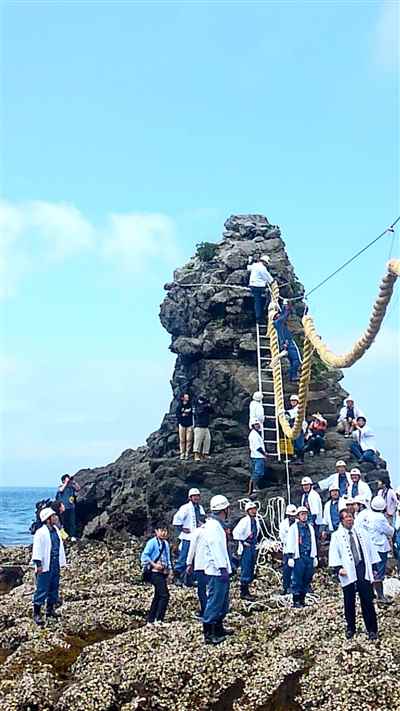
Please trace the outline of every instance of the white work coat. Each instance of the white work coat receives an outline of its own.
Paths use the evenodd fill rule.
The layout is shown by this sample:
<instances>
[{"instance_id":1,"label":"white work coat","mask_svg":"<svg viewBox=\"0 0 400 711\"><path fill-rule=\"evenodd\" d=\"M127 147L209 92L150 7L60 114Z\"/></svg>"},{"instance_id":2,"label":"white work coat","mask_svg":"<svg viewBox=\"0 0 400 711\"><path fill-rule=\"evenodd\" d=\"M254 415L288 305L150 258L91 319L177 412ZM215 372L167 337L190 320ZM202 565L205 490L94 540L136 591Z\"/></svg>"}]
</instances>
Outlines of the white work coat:
<instances>
[{"instance_id":1,"label":"white work coat","mask_svg":"<svg viewBox=\"0 0 400 711\"><path fill-rule=\"evenodd\" d=\"M179 536L179 540L190 540L190 536L192 531L197 527L196 523L195 508L192 502L191 501L181 506L175 514L173 518L173 525L178 526L189 529L189 533L181 532ZM200 504L200 512L204 517L205 512L202 506Z\"/></svg>"},{"instance_id":2,"label":"white work coat","mask_svg":"<svg viewBox=\"0 0 400 711\"><path fill-rule=\"evenodd\" d=\"M344 576L338 575L342 588L356 581L357 577L354 559L351 550L349 535L347 530L340 524L338 530L332 534L329 550L329 566L334 568L339 567L344 568L347 574ZM353 535L357 538L358 542L361 547L365 563L365 579L372 583L374 579L373 575L372 564L380 562L380 557L375 547L363 529L354 530L353 526Z\"/></svg>"},{"instance_id":3,"label":"white work coat","mask_svg":"<svg viewBox=\"0 0 400 711\"><path fill-rule=\"evenodd\" d=\"M368 529L368 524L369 518L371 511L369 508L366 508L361 511L355 515L354 524L354 528L358 531L359 529L364 530L369 536Z\"/></svg>"},{"instance_id":4,"label":"white work coat","mask_svg":"<svg viewBox=\"0 0 400 711\"><path fill-rule=\"evenodd\" d=\"M323 514L322 505L322 501L320 495L312 488L308 495L308 507L312 515L316 515L315 523L320 526L323 522L322 512ZM301 505L304 506L307 505L304 503L306 494L304 492L301 499Z\"/></svg>"},{"instance_id":5,"label":"white work coat","mask_svg":"<svg viewBox=\"0 0 400 711\"><path fill-rule=\"evenodd\" d=\"M372 493L370 488L368 484L362 480L360 479L358 483L358 495L361 495L368 503L371 501L372 497ZM353 482L351 480L351 483L348 489L348 493L351 497L352 493Z\"/></svg>"},{"instance_id":6,"label":"white work coat","mask_svg":"<svg viewBox=\"0 0 400 711\"><path fill-rule=\"evenodd\" d=\"M376 442L375 435L371 429L366 425L363 428L355 430L352 434L354 441L359 444L363 452L367 450L371 450L376 452Z\"/></svg>"},{"instance_id":7,"label":"white work coat","mask_svg":"<svg viewBox=\"0 0 400 711\"><path fill-rule=\"evenodd\" d=\"M287 546L287 542L289 530L293 523L291 524L288 517L285 517L281 522L279 528L279 536L281 543L282 541L283 548L283 552L284 554L288 553Z\"/></svg>"},{"instance_id":8,"label":"white work coat","mask_svg":"<svg viewBox=\"0 0 400 711\"><path fill-rule=\"evenodd\" d=\"M386 503L386 513L391 516L395 514L398 504L396 494L392 488L388 488L387 490L381 489L378 490L377 495L383 497Z\"/></svg>"},{"instance_id":9,"label":"white work coat","mask_svg":"<svg viewBox=\"0 0 400 711\"><path fill-rule=\"evenodd\" d=\"M248 539L251 534L251 517L247 514L241 518L232 531L232 535L233 539L239 541L238 552L239 555L243 552L243 543ZM260 531L260 526L259 522L258 517L255 518L256 524L256 537L257 539Z\"/></svg>"},{"instance_id":10,"label":"white work coat","mask_svg":"<svg viewBox=\"0 0 400 711\"><path fill-rule=\"evenodd\" d=\"M372 542L378 551L383 553L391 551L390 539L391 540L394 534L394 528L389 523L384 513L371 510L367 519L368 531Z\"/></svg>"},{"instance_id":11,"label":"white work coat","mask_svg":"<svg viewBox=\"0 0 400 711\"><path fill-rule=\"evenodd\" d=\"M263 403L253 400L250 402L249 413L249 428L253 424L255 420L259 422L262 427L265 419Z\"/></svg>"},{"instance_id":12,"label":"white work coat","mask_svg":"<svg viewBox=\"0 0 400 711\"><path fill-rule=\"evenodd\" d=\"M265 451L264 440L260 433L256 429L252 429L249 434L249 438L250 456L252 458L259 458L263 459L264 455L259 452L258 449L261 448Z\"/></svg>"},{"instance_id":13,"label":"white work coat","mask_svg":"<svg viewBox=\"0 0 400 711\"><path fill-rule=\"evenodd\" d=\"M287 547L287 553L292 554L295 559L297 559L300 557L299 546L299 532L297 522L293 523L289 528L286 547ZM313 558L317 558L317 552L316 539L315 535L314 528L311 524L307 524L311 533L311 551L310 556Z\"/></svg>"},{"instance_id":14,"label":"white work coat","mask_svg":"<svg viewBox=\"0 0 400 711\"><path fill-rule=\"evenodd\" d=\"M204 571L205 565L205 544L204 531L205 523L203 525L193 530L190 536L190 544L187 557L187 566L192 565L195 571Z\"/></svg>"},{"instance_id":15,"label":"white work coat","mask_svg":"<svg viewBox=\"0 0 400 711\"><path fill-rule=\"evenodd\" d=\"M47 525L43 524L35 533L33 538L32 561L40 560L43 573L44 572L48 572L50 568L51 540L50 532ZM59 549L59 563L60 567L64 567L66 564L65 552L63 542L57 527L54 527L59 537L60 546Z\"/></svg>"},{"instance_id":16,"label":"white work coat","mask_svg":"<svg viewBox=\"0 0 400 711\"><path fill-rule=\"evenodd\" d=\"M227 569L230 574L232 570L228 553L226 536L225 531L220 522L213 518L209 518L204 525L204 571L206 575L221 576L220 569L222 568Z\"/></svg>"},{"instance_id":17,"label":"white work coat","mask_svg":"<svg viewBox=\"0 0 400 711\"><path fill-rule=\"evenodd\" d=\"M340 409L339 416L337 422L342 422L346 421L347 417L347 411L346 400L344 400L343 405L344 406ZM356 421L358 417L364 417L364 413L354 404L353 406L354 414L354 418Z\"/></svg>"},{"instance_id":18,"label":"white work coat","mask_svg":"<svg viewBox=\"0 0 400 711\"><path fill-rule=\"evenodd\" d=\"M265 266L261 261L259 261L254 263L247 266L247 269L250 273L249 285L256 287L264 287L268 284L270 284L273 282L273 278Z\"/></svg>"},{"instance_id":19,"label":"white work coat","mask_svg":"<svg viewBox=\"0 0 400 711\"><path fill-rule=\"evenodd\" d=\"M327 526L329 531L333 533L334 530L331 517L331 505L333 501L334 500L330 499L324 504L323 521L326 526ZM338 499L338 513L341 509L340 508L340 502Z\"/></svg>"},{"instance_id":20,"label":"white work coat","mask_svg":"<svg viewBox=\"0 0 400 711\"><path fill-rule=\"evenodd\" d=\"M319 481L318 485L321 491L327 491L332 485L339 489L339 474L336 472L328 477ZM352 485L351 477L349 472L346 472L346 476L347 482L348 487Z\"/></svg>"}]
</instances>

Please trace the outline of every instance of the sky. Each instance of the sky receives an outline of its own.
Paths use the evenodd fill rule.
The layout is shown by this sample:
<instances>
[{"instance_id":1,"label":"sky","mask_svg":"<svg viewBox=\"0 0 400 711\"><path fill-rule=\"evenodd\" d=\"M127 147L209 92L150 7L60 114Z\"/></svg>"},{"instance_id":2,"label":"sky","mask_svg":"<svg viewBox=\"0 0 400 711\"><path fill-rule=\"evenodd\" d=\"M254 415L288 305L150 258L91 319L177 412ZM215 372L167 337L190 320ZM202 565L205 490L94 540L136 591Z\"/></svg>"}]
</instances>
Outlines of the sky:
<instances>
[{"instance_id":1,"label":"sky","mask_svg":"<svg viewBox=\"0 0 400 711\"><path fill-rule=\"evenodd\" d=\"M399 215L399 191L399 5L394 2L175 2L31 2L1 3L2 127L0 237L1 358L1 485L52 485L62 473L112 462L125 449L142 444L149 433L157 429L171 399L170 380L174 359L168 348L170 340L157 318L165 281L193 254L198 241L219 241L225 219L233 213L261 213L280 226L290 259L308 290L388 226ZM368 355L344 375L344 384L368 416L395 482L400 484L399 429L399 287L383 327ZM400 255L399 232L387 236L310 298L310 310L325 341L339 351L346 351L365 328L389 255Z\"/></svg>"}]
</instances>

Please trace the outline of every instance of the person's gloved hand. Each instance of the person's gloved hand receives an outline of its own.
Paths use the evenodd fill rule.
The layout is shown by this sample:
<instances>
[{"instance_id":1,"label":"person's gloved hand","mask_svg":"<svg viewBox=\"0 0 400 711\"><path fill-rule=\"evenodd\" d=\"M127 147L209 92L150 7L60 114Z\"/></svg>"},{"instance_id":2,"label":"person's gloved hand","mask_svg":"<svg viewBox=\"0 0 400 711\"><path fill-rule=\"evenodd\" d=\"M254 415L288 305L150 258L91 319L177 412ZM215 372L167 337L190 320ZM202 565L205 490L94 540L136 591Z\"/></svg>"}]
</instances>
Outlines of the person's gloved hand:
<instances>
[{"instance_id":1,"label":"person's gloved hand","mask_svg":"<svg viewBox=\"0 0 400 711\"><path fill-rule=\"evenodd\" d=\"M288 567L293 568L294 568L295 563L294 558L290 558L288 561Z\"/></svg>"},{"instance_id":2,"label":"person's gloved hand","mask_svg":"<svg viewBox=\"0 0 400 711\"><path fill-rule=\"evenodd\" d=\"M227 568L220 568L221 579L226 582L227 581L229 580L229 574Z\"/></svg>"},{"instance_id":3,"label":"person's gloved hand","mask_svg":"<svg viewBox=\"0 0 400 711\"><path fill-rule=\"evenodd\" d=\"M318 566L318 559L316 556L313 560L313 564L314 568L317 568Z\"/></svg>"}]
</instances>

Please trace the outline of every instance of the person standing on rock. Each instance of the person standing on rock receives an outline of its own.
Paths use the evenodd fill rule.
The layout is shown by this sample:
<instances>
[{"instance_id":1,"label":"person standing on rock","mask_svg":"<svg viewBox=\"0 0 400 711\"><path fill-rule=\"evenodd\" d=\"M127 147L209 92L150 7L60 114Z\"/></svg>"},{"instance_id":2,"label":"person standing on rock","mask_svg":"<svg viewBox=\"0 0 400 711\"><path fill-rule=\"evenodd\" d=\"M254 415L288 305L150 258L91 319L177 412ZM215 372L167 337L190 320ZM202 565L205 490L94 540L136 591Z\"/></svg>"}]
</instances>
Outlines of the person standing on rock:
<instances>
[{"instance_id":1,"label":"person standing on rock","mask_svg":"<svg viewBox=\"0 0 400 711\"><path fill-rule=\"evenodd\" d=\"M340 512L339 508L340 500L340 493L337 485L333 484L329 488L330 499L324 504L323 522L323 526L321 534L321 538L324 542L329 539L334 531L336 531L340 523Z\"/></svg>"},{"instance_id":2,"label":"person standing on rock","mask_svg":"<svg viewBox=\"0 0 400 711\"><path fill-rule=\"evenodd\" d=\"M349 511L343 510L340 515L340 524L338 530L333 533L329 549L329 566L333 568L337 574L343 590L345 621L347 625L346 634L347 639L351 639L356 634L356 591L360 599L362 614L369 639L374 640L378 639L378 630L376 613L373 601L373 565L379 561L379 556L372 542L363 530L354 528L354 517Z\"/></svg>"},{"instance_id":3,"label":"person standing on rock","mask_svg":"<svg viewBox=\"0 0 400 711\"><path fill-rule=\"evenodd\" d=\"M193 410L190 396L187 392L181 395L179 403L176 410L176 414L178 423L178 427L180 450L180 460L189 459L193 442Z\"/></svg>"},{"instance_id":4,"label":"person standing on rock","mask_svg":"<svg viewBox=\"0 0 400 711\"><path fill-rule=\"evenodd\" d=\"M352 482L350 474L347 470L346 462L343 460L338 460L336 463L336 472L328 477L318 482L318 486L322 492L333 486L337 487L339 490L341 498L348 493L349 487L351 490Z\"/></svg>"},{"instance_id":5,"label":"person standing on rock","mask_svg":"<svg viewBox=\"0 0 400 711\"><path fill-rule=\"evenodd\" d=\"M396 561L398 574L400 577L400 487L397 487L396 492L397 506L394 518L394 524L395 532L393 542L393 548L394 554Z\"/></svg>"},{"instance_id":6,"label":"person standing on rock","mask_svg":"<svg viewBox=\"0 0 400 711\"><path fill-rule=\"evenodd\" d=\"M240 598L250 601L254 600L255 596L250 593L249 586L254 580L255 568L257 556L257 541L260 530L260 525L257 516L257 505L250 501L245 504L245 516L241 518L232 531L233 539L239 542L239 556L241 553L240 566L241 570L240 577Z\"/></svg>"},{"instance_id":7,"label":"person standing on rock","mask_svg":"<svg viewBox=\"0 0 400 711\"><path fill-rule=\"evenodd\" d=\"M283 594L285 595L291 592L291 585L293 568L289 567L288 563L289 557L287 546L287 542L289 529L296 521L296 514L297 510L296 506L292 504L288 504L286 508L286 516L282 521L279 528L279 537L283 547L282 570L282 578Z\"/></svg>"},{"instance_id":8,"label":"person standing on rock","mask_svg":"<svg viewBox=\"0 0 400 711\"><path fill-rule=\"evenodd\" d=\"M305 597L314 574L314 570L318 565L316 538L314 528L307 520L309 512L305 506L299 506L296 512L297 520L289 529L287 542L288 560L288 566L293 569L292 592L293 590L293 607L298 608L305 606Z\"/></svg>"},{"instance_id":9,"label":"person standing on rock","mask_svg":"<svg viewBox=\"0 0 400 711\"><path fill-rule=\"evenodd\" d=\"M394 529L389 523L385 515L386 507L386 501L380 496L375 496L371 502L371 509L367 521L368 530L371 540L379 555L379 559L374 566L374 589L379 602L388 603L388 599L384 595L383 584L386 574L386 570L388 555L391 550L391 543L394 533Z\"/></svg>"},{"instance_id":10,"label":"person standing on rock","mask_svg":"<svg viewBox=\"0 0 400 711\"><path fill-rule=\"evenodd\" d=\"M61 515L63 526L70 538L72 543L76 541L76 516L75 509L76 493L80 491L80 486L74 480L74 478L66 474L61 476L61 484L58 489L56 496L56 501L62 501L65 508L64 512Z\"/></svg>"},{"instance_id":11,"label":"person standing on rock","mask_svg":"<svg viewBox=\"0 0 400 711\"><path fill-rule=\"evenodd\" d=\"M265 476L265 462L267 458L267 454L264 447L264 441L261 432L261 426L259 420L254 420L251 424L251 429L249 435L250 459L250 478L248 495L250 496L258 491L257 487L259 483Z\"/></svg>"},{"instance_id":12,"label":"person standing on rock","mask_svg":"<svg viewBox=\"0 0 400 711\"><path fill-rule=\"evenodd\" d=\"M155 526L154 536L147 542L141 555L141 563L143 567L148 569L150 573L150 578L149 582L154 586L154 594L148 616L148 624L161 624L164 620L169 600L168 579L172 574L172 568L169 543L168 542L168 529L164 524L160 523Z\"/></svg>"},{"instance_id":13,"label":"person standing on rock","mask_svg":"<svg viewBox=\"0 0 400 711\"><path fill-rule=\"evenodd\" d=\"M372 493L370 488L368 484L362 480L361 475L360 469L356 468L352 468L350 472L350 477L352 483L348 490L349 495L354 499L360 494L366 501L370 502L372 498Z\"/></svg>"},{"instance_id":14,"label":"person standing on rock","mask_svg":"<svg viewBox=\"0 0 400 711\"><path fill-rule=\"evenodd\" d=\"M267 293L267 286L271 285L274 280L267 268L271 258L267 255L262 255L255 263L250 255L248 259L248 264L247 268L250 273L249 285L254 299L254 304L256 320L256 324L266 324L266 309L270 299L269 294L269 290Z\"/></svg>"},{"instance_id":15,"label":"person standing on rock","mask_svg":"<svg viewBox=\"0 0 400 711\"><path fill-rule=\"evenodd\" d=\"M193 574L197 584L197 592L200 608L199 617L203 617L207 602L207 594L208 576L204 573L205 565L205 540L204 533L205 523L193 530L190 535L190 543L187 558L186 576L190 579Z\"/></svg>"},{"instance_id":16,"label":"person standing on rock","mask_svg":"<svg viewBox=\"0 0 400 711\"><path fill-rule=\"evenodd\" d=\"M66 560L63 542L56 524L57 516L53 509L48 507L41 510L39 515L42 525L35 533L33 538L32 561L35 567L36 577L36 588L33 598L33 618L35 623L40 626L44 624L41 615L41 607L47 602L46 618L58 618L59 616L54 609L59 597L60 568L66 565Z\"/></svg>"},{"instance_id":17,"label":"person standing on rock","mask_svg":"<svg viewBox=\"0 0 400 711\"><path fill-rule=\"evenodd\" d=\"M252 400L249 407L249 428L251 429L253 422L258 421L260 424L262 437L263 436L264 420L265 420L264 407L262 403L263 396L261 391L256 391L253 395Z\"/></svg>"},{"instance_id":18,"label":"person standing on rock","mask_svg":"<svg viewBox=\"0 0 400 711\"><path fill-rule=\"evenodd\" d=\"M377 486L377 495L382 497L385 501L386 505L386 515L391 525L397 508L397 498L395 492L390 484L390 480L387 478L385 481L382 479L378 481Z\"/></svg>"},{"instance_id":19,"label":"person standing on rock","mask_svg":"<svg viewBox=\"0 0 400 711\"><path fill-rule=\"evenodd\" d=\"M224 523L228 520L230 503L224 495L216 495L211 498L210 509L211 513L204 526L204 538L205 542L204 559L204 571L208 578L208 597L205 611L203 617L203 629L205 643L215 645L225 641L227 635L233 634L231 630L224 628L223 621L229 609L229 595L230 575L232 571L228 551Z\"/></svg>"},{"instance_id":20,"label":"person standing on rock","mask_svg":"<svg viewBox=\"0 0 400 711\"><path fill-rule=\"evenodd\" d=\"M173 525L179 529L179 538L180 542L178 559L175 565L175 582L179 585L183 585L185 580L188 553L190 545L191 537L192 532L203 524L205 520L205 511L200 503L201 495L198 488L190 488L188 495L188 502L180 507L173 517ZM192 586L192 576L186 576L186 586Z\"/></svg>"},{"instance_id":21,"label":"person standing on rock","mask_svg":"<svg viewBox=\"0 0 400 711\"><path fill-rule=\"evenodd\" d=\"M193 448L195 461L207 458L209 454L211 445L211 437L209 427L210 419L210 415L212 411L212 407L208 399L204 396L200 395L197 399L196 405L194 409L194 446Z\"/></svg>"},{"instance_id":22,"label":"person standing on rock","mask_svg":"<svg viewBox=\"0 0 400 711\"><path fill-rule=\"evenodd\" d=\"M364 529L364 533L369 535L368 528L368 522L370 514L370 501L365 499L362 495L358 494L354 499L355 503L355 511L354 526L356 530L360 529Z\"/></svg>"},{"instance_id":23,"label":"person standing on rock","mask_svg":"<svg viewBox=\"0 0 400 711\"><path fill-rule=\"evenodd\" d=\"M301 506L306 508L308 512L308 522L313 525L317 539L318 541L319 528L323 521L322 513L323 513L321 496L313 488L313 483L311 477L302 477L301 484L303 492L301 499Z\"/></svg>"}]
</instances>

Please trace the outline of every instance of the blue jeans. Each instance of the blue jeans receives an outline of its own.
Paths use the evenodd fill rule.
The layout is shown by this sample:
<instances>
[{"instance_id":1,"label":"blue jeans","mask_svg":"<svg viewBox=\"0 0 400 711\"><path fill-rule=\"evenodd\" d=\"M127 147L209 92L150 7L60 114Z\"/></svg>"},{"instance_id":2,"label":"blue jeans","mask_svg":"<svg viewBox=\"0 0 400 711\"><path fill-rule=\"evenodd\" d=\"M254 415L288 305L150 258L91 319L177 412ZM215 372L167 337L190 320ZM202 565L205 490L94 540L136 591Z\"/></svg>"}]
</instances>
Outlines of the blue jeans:
<instances>
[{"instance_id":1,"label":"blue jeans","mask_svg":"<svg viewBox=\"0 0 400 711\"><path fill-rule=\"evenodd\" d=\"M263 478L265 473L265 467L264 458L251 458L251 480L256 481Z\"/></svg>"},{"instance_id":2,"label":"blue jeans","mask_svg":"<svg viewBox=\"0 0 400 711\"><path fill-rule=\"evenodd\" d=\"M241 569L240 582L248 584L252 582L254 578L254 573L257 555L256 547L252 545L248 546L243 546L243 549L241 557Z\"/></svg>"},{"instance_id":3,"label":"blue jeans","mask_svg":"<svg viewBox=\"0 0 400 711\"><path fill-rule=\"evenodd\" d=\"M313 563L313 558L309 557L301 558L295 559L295 564L293 570L292 590L294 595L304 595L307 593L309 585L312 579L314 570Z\"/></svg>"},{"instance_id":4,"label":"blue jeans","mask_svg":"<svg viewBox=\"0 0 400 711\"><path fill-rule=\"evenodd\" d=\"M353 455L359 460L366 462L370 462L376 466L378 463L378 458L374 450L369 449L364 451L357 442L352 442L350 448Z\"/></svg>"},{"instance_id":5,"label":"blue jeans","mask_svg":"<svg viewBox=\"0 0 400 711\"><path fill-rule=\"evenodd\" d=\"M33 603L36 605L42 606L47 599L47 607L55 605L58 600L59 593L60 569L58 561L54 561L50 560L50 568L48 572L44 572L36 575L36 589L33 598Z\"/></svg>"},{"instance_id":6,"label":"blue jeans","mask_svg":"<svg viewBox=\"0 0 400 711\"><path fill-rule=\"evenodd\" d=\"M289 554L283 554L283 558L282 581L282 585L284 590L288 592L291 591L292 573L293 569L288 566Z\"/></svg>"},{"instance_id":7,"label":"blue jeans","mask_svg":"<svg viewBox=\"0 0 400 711\"><path fill-rule=\"evenodd\" d=\"M301 432L299 436L294 440L294 449L295 455L301 459L304 459L304 432Z\"/></svg>"},{"instance_id":8,"label":"blue jeans","mask_svg":"<svg viewBox=\"0 0 400 711\"><path fill-rule=\"evenodd\" d=\"M186 572L187 558L190 545L190 541L186 540L181 540L179 547L179 553L178 558L175 564L175 570L179 575L180 578L183 578ZM193 576L186 576L186 584L190 586L193 581Z\"/></svg>"},{"instance_id":9,"label":"blue jeans","mask_svg":"<svg viewBox=\"0 0 400 711\"><path fill-rule=\"evenodd\" d=\"M289 380L292 382L298 378L298 372L301 364L301 360L298 348L294 341L288 343L287 349L289 362L290 362L289 375Z\"/></svg>"},{"instance_id":10,"label":"blue jeans","mask_svg":"<svg viewBox=\"0 0 400 711\"><path fill-rule=\"evenodd\" d=\"M393 547L394 553L394 555L397 561L400 561L400 529L396 531L395 532L393 541L394 545Z\"/></svg>"},{"instance_id":11,"label":"blue jeans","mask_svg":"<svg viewBox=\"0 0 400 711\"><path fill-rule=\"evenodd\" d=\"M388 555L388 552L382 552L378 551L381 561L378 563L373 564L373 576L375 582L381 582L384 580L386 572L386 567Z\"/></svg>"},{"instance_id":12,"label":"blue jeans","mask_svg":"<svg viewBox=\"0 0 400 711\"><path fill-rule=\"evenodd\" d=\"M252 286L251 291L254 298L254 304L256 320L257 323L266 324L266 312L267 302L269 302L269 291L267 296L266 287L256 287Z\"/></svg>"},{"instance_id":13,"label":"blue jeans","mask_svg":"<svg viewBox=\"0 0 400 711\"><path fill-rule=\"evenodd\" d=\"M306 447L306 451L311 451L315 453L315 454L319 454L321 449L325 447L325 440L324 435L316 434L311 436L307 443Z\"/></svg>"},{"instance_id":14,"label":"blue jeans","mask_svg":"<svg viewBox=\"0 0 400 711\"><path fill-rule=\"evenodd\" d=\"M200 605L200 612L203 617L206 608L207 602L207 594L208 576L202 571L195 571L195 578L197 582L197 593Z\"/></svg>"},{"instance_id":15,"label":"blue jeans","mask_svg":"<svg viewBox=\"0 0 400 711\"><path fill-rule=\"evenodd\" d=\"M226 615L229 609L229 580L224 580L219 576L209 576L208 597L205 611L203 617L203 622L206 624L213 624L223 619Z\"/></svg>"}]
</instances>

